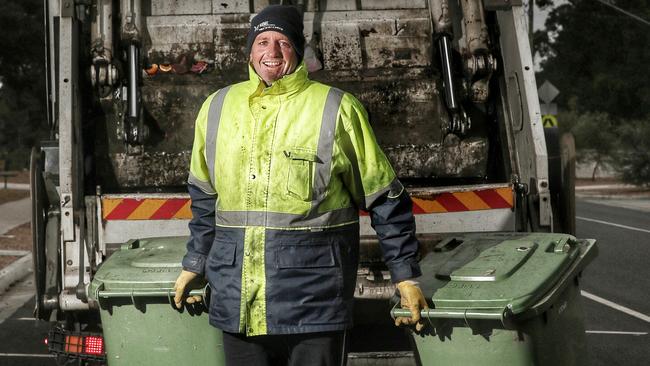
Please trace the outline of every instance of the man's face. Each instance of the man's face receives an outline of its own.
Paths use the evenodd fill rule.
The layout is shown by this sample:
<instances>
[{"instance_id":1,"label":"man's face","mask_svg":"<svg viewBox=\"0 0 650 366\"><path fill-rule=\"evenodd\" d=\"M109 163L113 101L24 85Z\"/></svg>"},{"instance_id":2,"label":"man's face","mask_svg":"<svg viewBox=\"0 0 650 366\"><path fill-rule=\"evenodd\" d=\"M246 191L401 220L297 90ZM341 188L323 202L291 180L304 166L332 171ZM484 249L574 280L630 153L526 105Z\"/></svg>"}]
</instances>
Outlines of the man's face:
<instances>
[{"instance_id":1,"label":"man's face","mask_svg":"<svg viewBox=\"0 0 650 366\"><path fill-rule=\"evenodd\" d=\"M298 57L290 41L284 34L274 31L266 31L258 35L255 39L251 48L250 61L255 71L264 81L268 86L285 75L292 73L296 69L298 62Z\"/></svg>"}]
</instances>

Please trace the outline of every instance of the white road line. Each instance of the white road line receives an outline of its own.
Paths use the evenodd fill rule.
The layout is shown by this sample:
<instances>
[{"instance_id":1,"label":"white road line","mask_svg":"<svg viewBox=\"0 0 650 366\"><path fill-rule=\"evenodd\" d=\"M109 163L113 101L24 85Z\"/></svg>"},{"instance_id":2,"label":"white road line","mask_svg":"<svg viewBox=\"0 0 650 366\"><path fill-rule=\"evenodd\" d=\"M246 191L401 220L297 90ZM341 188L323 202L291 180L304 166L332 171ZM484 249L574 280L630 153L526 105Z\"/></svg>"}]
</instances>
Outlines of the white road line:
<instances>
[{"instance_id":1,"label":"white road line","mask_svg":"<svg viewBox=\"0 0 650 366\"><path fill-rule=\"evenodd\" d=\"M587 330L586 333L589 334L599 334L620 335L632 335L636 336L647 335L649 334L646 332L636 332L616 331L605 331Z\"/></svg>"},{"instance_id":2,"label":"white road line","mask_svg":"<svg viewBox=\"0 0 650 366\"><path fill-rule=\"evenodd\" d=\"M26 255L30 253L29 251L19 250L0 250L0 256L22 256Z\"/></svg>"},{"instance_id":3,"label":"white road line","mask_svg":"<svg viewBox=\"0 0 650 366\"><path fill-rule=\"evenodd\" d=\"M607 306L642 320L646 322L650 322L650 316L641 313L623 306L610 301L595 295L581 289L581 293L583 296Z\"/></svg>"},{"instance_id":4,"label":"white road line","mask_svg":"<svg viewBox=\"0 0 650 366\"><path fill-rule=\"evenodd\" d=\"M0 357L31 357L50 358L55 357L55 355L51 354L30 354L12 353L0 353Z\"/></svg>"},{"instance_id":5,"label":"white road line","mask_svg":"<svg viewBox=\"0 0 650 366\"><path fill-rule=\"evenodd\" d=\"M593 222L608 225L622 228L630 230L642 232L646 233L650 233L650 230L618 224L600 220L588 218L584 217L576 216L576 219Z\"/></svg>"}]
</instances>

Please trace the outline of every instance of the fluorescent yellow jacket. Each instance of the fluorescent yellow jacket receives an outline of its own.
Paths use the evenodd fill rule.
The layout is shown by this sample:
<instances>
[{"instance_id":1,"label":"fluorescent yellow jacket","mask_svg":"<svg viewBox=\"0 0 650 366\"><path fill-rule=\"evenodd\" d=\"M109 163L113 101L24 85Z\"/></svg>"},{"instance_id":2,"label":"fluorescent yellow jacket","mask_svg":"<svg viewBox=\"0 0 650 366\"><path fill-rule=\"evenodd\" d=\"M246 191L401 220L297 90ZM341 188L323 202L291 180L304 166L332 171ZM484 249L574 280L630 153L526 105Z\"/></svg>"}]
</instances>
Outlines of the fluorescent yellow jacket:
<instances>
[{"instance_id":1,"label":"fluorescent yellow jacket","mask_svg":"<svg viewBox=\"0 0 650 366\"><path fill-rule=\"evenodd\" d=\"M230 332L244 332L249 335L298 333L339 330L349 326L358 257L358 209L374 209L377 201L392 202L372 216L374 221L385 225L382 213L407 197L390 164L376 142L364 107L350 94L308 79L306 69L303 63L295 72L267 87L249 67L250 80L224 88L208 97L198 114L188 182L193 202L194 218L190 225L192 235L183 264L186 269L199 273L206 273L212 289L210 320L213 325ZM382 244L386 260L395 281L419 276L419 268L415 261L417 246L413 227L398 235L388 231Z\"/></svg>"}]
</instances>

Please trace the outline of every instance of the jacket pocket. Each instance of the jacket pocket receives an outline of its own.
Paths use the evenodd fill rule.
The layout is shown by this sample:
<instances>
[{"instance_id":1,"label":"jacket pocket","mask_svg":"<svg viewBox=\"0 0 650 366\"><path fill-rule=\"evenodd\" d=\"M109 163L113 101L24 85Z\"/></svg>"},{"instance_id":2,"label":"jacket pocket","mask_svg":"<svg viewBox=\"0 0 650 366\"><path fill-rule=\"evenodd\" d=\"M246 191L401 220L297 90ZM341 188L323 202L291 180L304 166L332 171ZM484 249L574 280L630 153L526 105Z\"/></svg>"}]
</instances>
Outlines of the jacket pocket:
<instances>
[{"instance_id":1,"label":"jacket pocket","mask_svg":"<svg viewBox=\"0 0 650 366\"><path fill-rule=\"evenodd\" d=\"M230 266L234 265L236 252L237 243L230 241L221 239L223 238L216 237L208 257L208 261L215 263L213 264L221 265Z\"/></svg>"},{"instance_id":2,"label":"jacket pocket","mask_svg":"<svg viewBox=\"0 0 650 366\"><path fill-rule=\"evenodd\" d=\"M212 292L210 304L210 320L216 324L221 328L230 331L237 331L239 327L240 306L241 292L241 269L242 265L241 252L239 252L239 259L237 248L242 239L236 237L240 234L227 231L217 230L215 236L212 247L209 253L206 266L206 272L211 288ZM241 237L243 239L243 229Z\"/></svg>"},{"instance_id":3,"label":"jacket pocket","mask_svg":"<svg viewBox=\"0 0 650 366\"><path fill-rule=\"evenodd\" d=\"M294 148L291 150L284 151L285 156L289 159L288 163L289 165L287 183L287 194L304 201L310 201L312 197L313 175L315 165L319 160L314 150L302 148Z\"/></svg>"},{"instance_id":4,"label":"jacket pocket","mask_svg":"<svg viewBox=\"0 0 650 366\"><path fill-rule=\"evenodd\" d=\"M279 245L275 252L276 258L277 278L279 285L285 289L282 296L290 296L290 302L303 304L308 307L317 304L330 303L342 295L343 287L343 277L340 262L332 244L328 241L315 241L300 243L291 242ZM313 305L306 304L313 301Z\"/></svg>"},{"instance_id":5,"label":"jacket pocket","mask_svg":"<svg viewBox=\"0 0 650 366\"><path fill-rule=\"evenodd\" d=\"M325 244L297 245L280 245L277 256L277 267L280 269L303 268L319 268L334 267L336 264L333 248L331 244Z\"/></svg>"}]
</instances>

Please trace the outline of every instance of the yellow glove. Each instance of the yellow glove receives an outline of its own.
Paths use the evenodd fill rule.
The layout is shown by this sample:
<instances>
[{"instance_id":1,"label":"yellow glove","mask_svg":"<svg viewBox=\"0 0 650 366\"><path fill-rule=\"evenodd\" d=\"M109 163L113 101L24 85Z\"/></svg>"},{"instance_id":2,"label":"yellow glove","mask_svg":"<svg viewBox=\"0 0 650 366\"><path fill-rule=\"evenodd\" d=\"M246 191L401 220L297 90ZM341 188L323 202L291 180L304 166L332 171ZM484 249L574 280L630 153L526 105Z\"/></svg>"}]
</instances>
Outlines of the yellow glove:
<instances>
[{"instance_id":1,"label":"yellow glove","mask_svg":"<svg viewBox=\"0 0 650 366\"><path fill-rule=\"evenodd\" d=\"M176 281L174 287L175 295L174 299L175 305L179 310L182 306L182 302L186 294L190 290L186 288L190 283L199 277L199 274L184 270L182 270ZM187 297L186 302L189 304L191 304L202 301L202 296L198 295Z\"/></svg>"},{"instance_id":2,"label":"yellow glove","mask_svg":"<svg viewBox=\"0 0 650 366\"><path fill-rule=\"evenodd\" d=\"M421 309L428 309L428 305L422 291L414 281L407 280L398 283L397 287L400 293L401 301L401 307L405 309L409 309L412 315L411 318L403 317L397 317L395 320L395 326L406 325L415 325L418 332L424 328L424 323L422 322L420 313Z\"/></svg>"}]
</instances>

